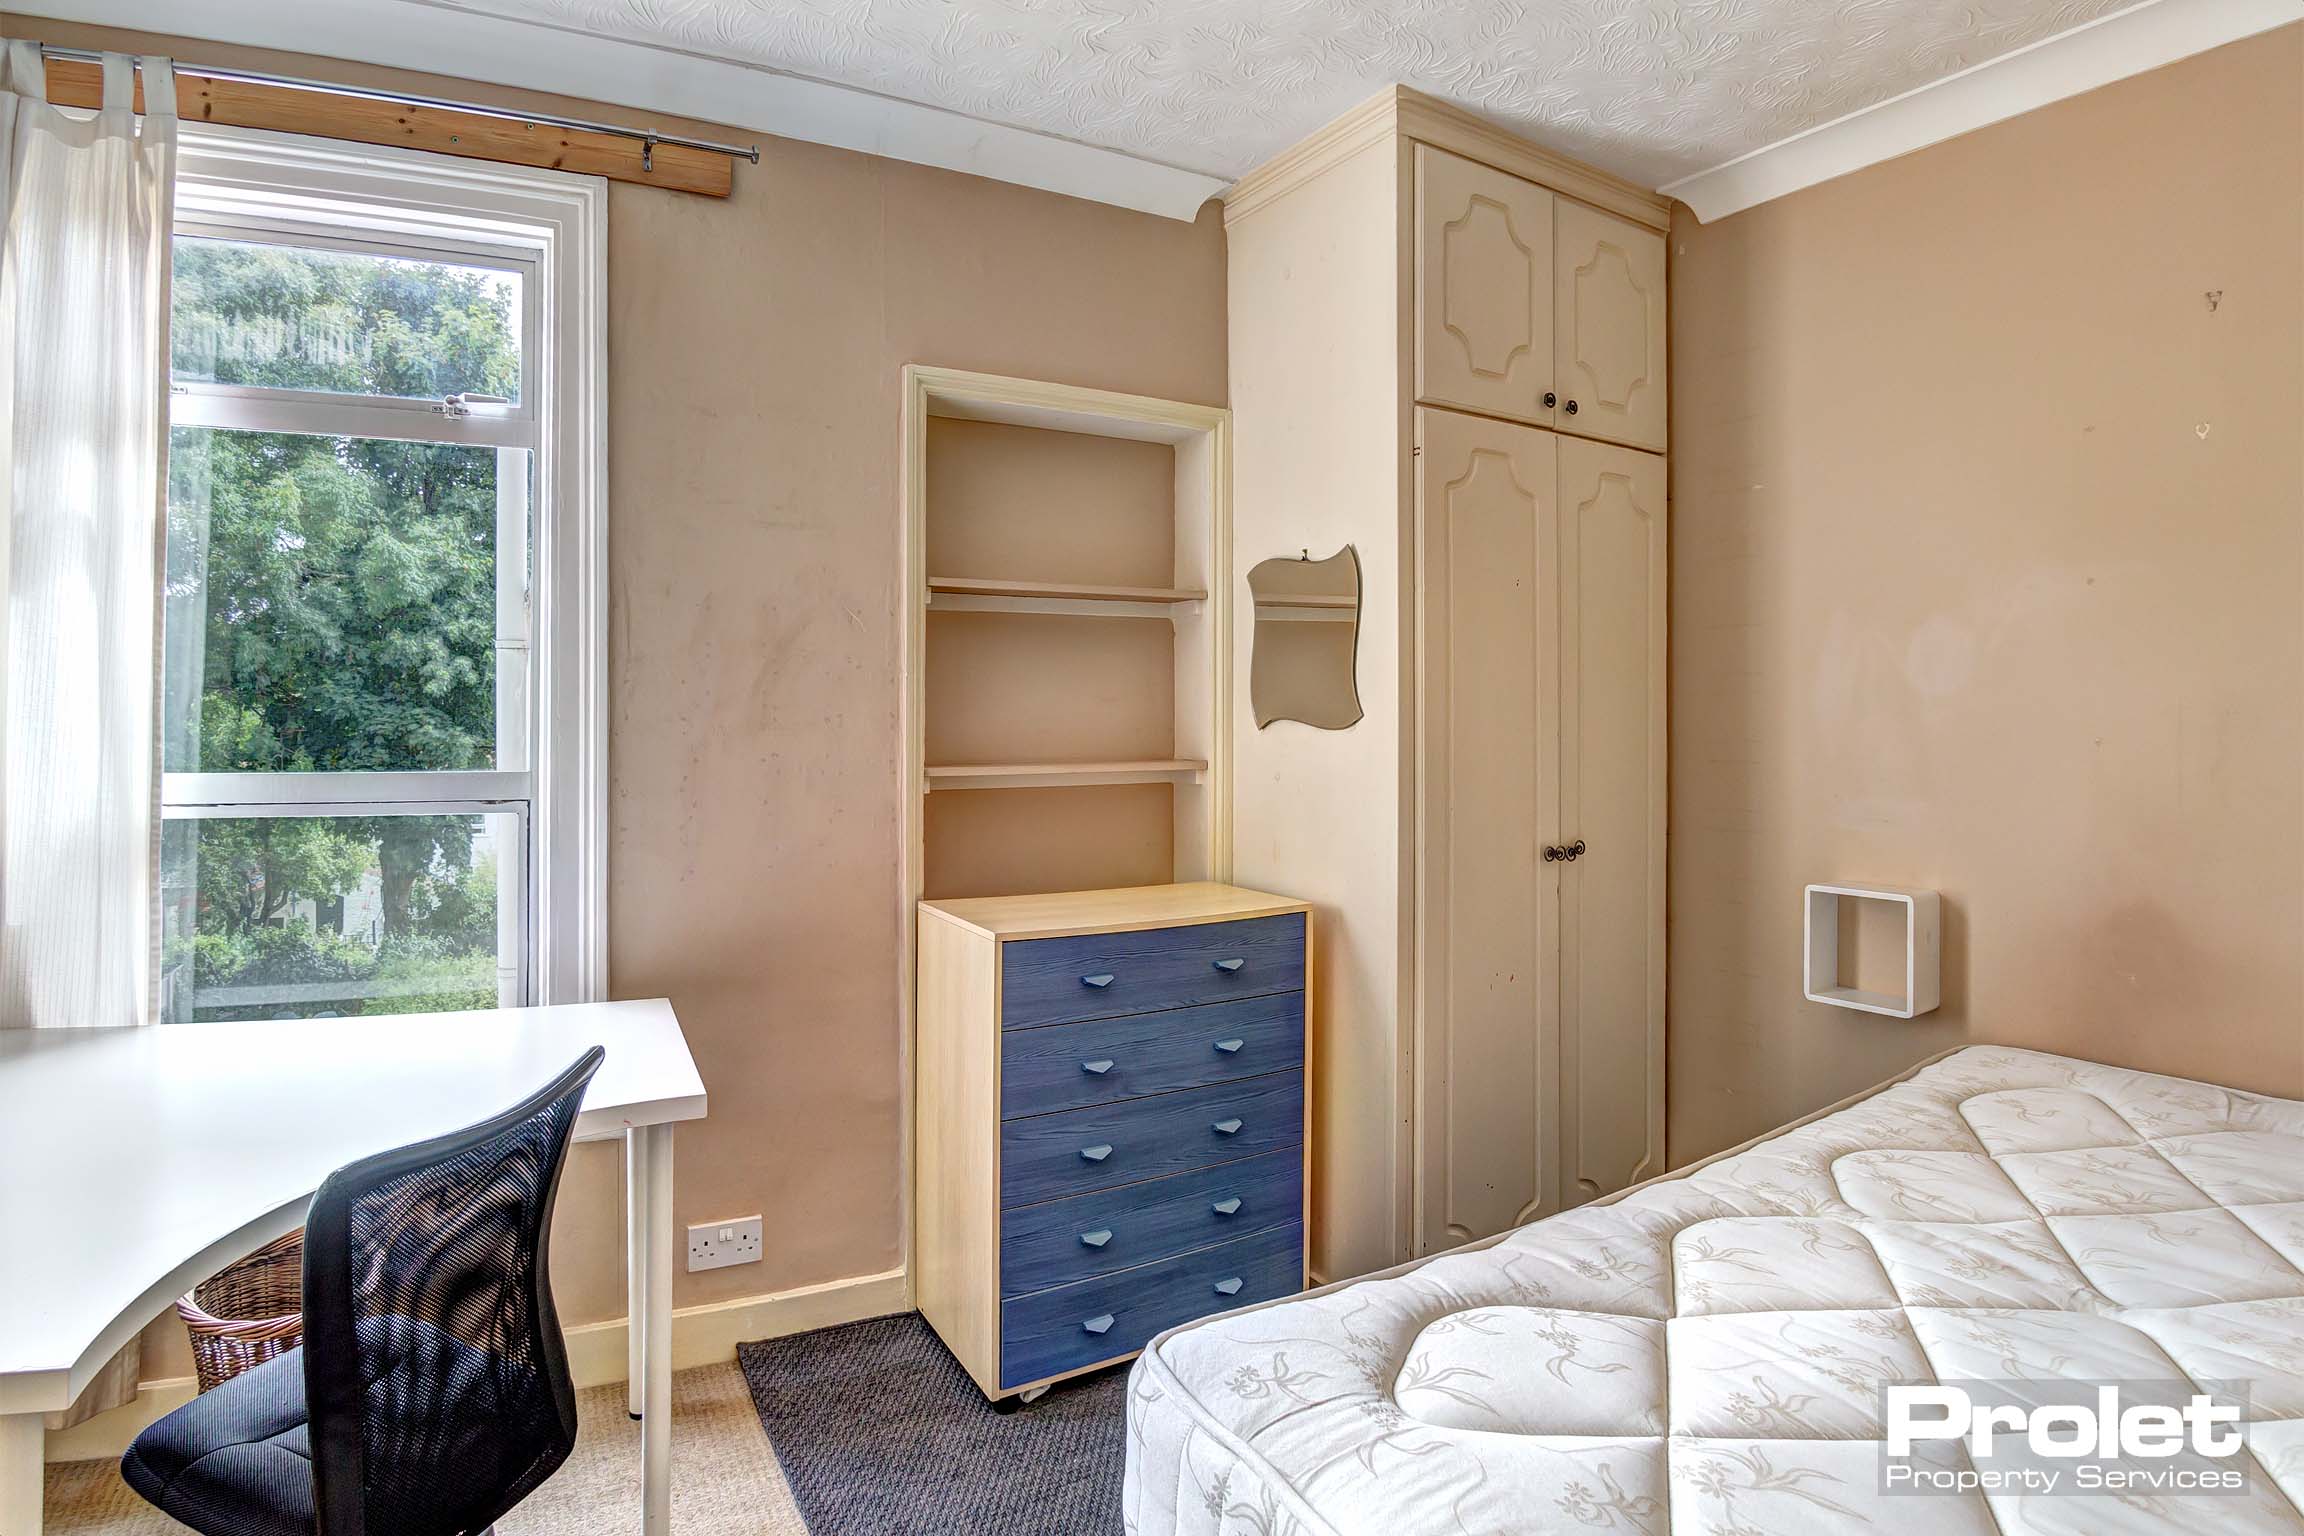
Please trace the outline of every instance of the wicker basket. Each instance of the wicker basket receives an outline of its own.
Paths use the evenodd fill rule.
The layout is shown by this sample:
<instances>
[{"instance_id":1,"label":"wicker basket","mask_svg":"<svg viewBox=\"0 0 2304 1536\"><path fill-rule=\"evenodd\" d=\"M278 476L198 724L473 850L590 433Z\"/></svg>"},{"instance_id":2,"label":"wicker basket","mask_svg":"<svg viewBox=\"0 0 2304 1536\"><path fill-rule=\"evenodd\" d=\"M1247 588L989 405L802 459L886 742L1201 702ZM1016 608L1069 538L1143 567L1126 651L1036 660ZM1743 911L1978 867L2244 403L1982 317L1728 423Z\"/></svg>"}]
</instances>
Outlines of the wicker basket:
<instances>
[{"instance_id":1,"label":"wicker basket","mask_svg":"<svg viewBox=\"0 0 2304 1536\"><path fill-rule=\"evenodd\" d=\"M187 1328L201 1393L300 1345L303 1331L301 1304L302 1230L295 1231L269 1244L198 1285L175 1305Z\"/></svg>"}]
</instances>

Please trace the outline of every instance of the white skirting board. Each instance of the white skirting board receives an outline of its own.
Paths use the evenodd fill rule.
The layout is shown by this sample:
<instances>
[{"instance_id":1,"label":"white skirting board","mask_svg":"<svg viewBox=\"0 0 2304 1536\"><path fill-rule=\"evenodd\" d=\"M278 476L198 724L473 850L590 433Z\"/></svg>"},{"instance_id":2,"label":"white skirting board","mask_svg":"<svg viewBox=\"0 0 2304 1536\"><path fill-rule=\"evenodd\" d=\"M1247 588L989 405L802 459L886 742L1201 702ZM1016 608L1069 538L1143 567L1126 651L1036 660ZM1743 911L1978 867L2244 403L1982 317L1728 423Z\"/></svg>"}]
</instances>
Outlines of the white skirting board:
<instances>
[{"instance_id":1,"label":"white skirting board","mask_svg":"<svg viewBox=\"0 0 2304 1536\"><path fill-rule=\"evenodd\" d=\"M738 1343L787 1335L893 1314L909 1308L904 1270L896 1269L789 1290L678 1309L673 1312L673 1370L678 1371L733 1359ZM624 1381L627 1374L626 1321L615 1319L569 1327L566 1334L571 1373L578 1389Z\"/></svg>"},{"instance_id":2,"label":"white skirting board","mask_svg":"<svg viewBox=\"0 0 2304 1536\"><path fill-rule=\"evenodd\" d=\"M673 1312L673 1370L732 1360L740 1342L788 1335L898 1313L909 1308L904 1270L897 1269L788 1290L678 1309ZM142 1382L137 1401L46 1436L45 1461L117 1459L144 1428L194 1397L196 1379L185 1377ZM621 1382L627 1375L626 1321L620 1318L568 1327L566 1337L571 1374L578 1389Z\"/></svg>"}]
</instances>

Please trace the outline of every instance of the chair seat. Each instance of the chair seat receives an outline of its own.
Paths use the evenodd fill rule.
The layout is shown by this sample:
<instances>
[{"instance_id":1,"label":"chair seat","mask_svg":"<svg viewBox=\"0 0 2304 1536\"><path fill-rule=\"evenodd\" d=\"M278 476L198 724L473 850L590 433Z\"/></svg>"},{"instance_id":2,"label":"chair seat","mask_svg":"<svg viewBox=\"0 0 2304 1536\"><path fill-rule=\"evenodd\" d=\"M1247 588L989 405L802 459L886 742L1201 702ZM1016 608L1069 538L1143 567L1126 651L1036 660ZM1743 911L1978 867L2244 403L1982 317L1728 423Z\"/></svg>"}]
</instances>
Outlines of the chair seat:
<instances>
[{"instance_id":1,"label":"chair seat","mask_svg":"<svg viewBox=\"0 0 2304 1536\"><path fill-rule=\"evenodd\" d=\"M302 1348L295 1349L230 1380L153 1424L138 1437L122 1460L122 1476L137 1493L177 1521L207 1536L314 1536L317 1524ZM363 1385L372 1410L387 1409L387 1421L411 1422L411 1434L421 1441L421 1415L408 1412L411 1400L429 1397L440 1384L457 1381L484 1401L494 1399L502 1362L414 1318L386 1316L362 1319L356 1326L364 1362L374 1373ZM409 1445L418 1460L460 1456L490 1459L486 1443ZM438 1524L445 1530L459 1524L451 1516Z\"/></svg>"},{"instance_id":2,"label":"chair seat","mask_svg":"<svg viewBox=\"0 0 2304 1536\"><path fill-rule=\"evenodd\" d=\"M122 1460L122 1476L136 1492L177 1521L209 1536L314 1536L316 1521L302 1350L285 1353L218 1386L144 1430Z\"/></svg>"}]
</instances>

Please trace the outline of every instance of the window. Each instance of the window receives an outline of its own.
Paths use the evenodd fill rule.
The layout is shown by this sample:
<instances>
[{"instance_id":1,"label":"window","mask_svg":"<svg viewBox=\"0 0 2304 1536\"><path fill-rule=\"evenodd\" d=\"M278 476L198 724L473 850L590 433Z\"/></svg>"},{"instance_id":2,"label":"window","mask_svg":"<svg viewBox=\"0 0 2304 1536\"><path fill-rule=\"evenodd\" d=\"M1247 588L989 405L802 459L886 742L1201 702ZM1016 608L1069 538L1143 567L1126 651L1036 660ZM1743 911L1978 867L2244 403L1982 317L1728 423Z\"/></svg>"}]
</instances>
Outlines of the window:
<instances>
[{"instance_id":1,"label":"window","mask_svg":"<svg viewBox=\"0 0 2304 1536\"><path fill-rule=\"evenodd\" d=\"M600 186L586 178L281 136L186 131L175 234L163 674L162 1017L182 1021L434 1011L577 1000L602 993L603 829Z\"/></svg>"}]
</instances>

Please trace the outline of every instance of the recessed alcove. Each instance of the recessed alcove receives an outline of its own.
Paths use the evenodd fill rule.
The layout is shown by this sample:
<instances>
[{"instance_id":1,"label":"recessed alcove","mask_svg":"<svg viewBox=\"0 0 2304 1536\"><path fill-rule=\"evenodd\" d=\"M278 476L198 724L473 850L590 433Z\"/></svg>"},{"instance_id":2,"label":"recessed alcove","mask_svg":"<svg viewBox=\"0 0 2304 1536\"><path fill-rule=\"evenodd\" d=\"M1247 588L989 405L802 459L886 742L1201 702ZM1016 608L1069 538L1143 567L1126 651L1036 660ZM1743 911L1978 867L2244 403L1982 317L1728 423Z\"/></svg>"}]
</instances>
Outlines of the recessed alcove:
<instances>
[{"instance_id":1,"label":"recessed alcove","mask_svg":"<svg viewBox=\"0 0 2304 1536\"><path fill-rule=\"evenodd\" d=\"M907 890L936 899L1218 879L1226 872L1223 775L1229 608L1222 409L918 366L907 371L905 494Z\"/></svg>"}]
</instances>

